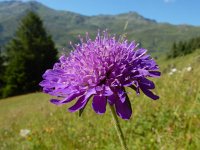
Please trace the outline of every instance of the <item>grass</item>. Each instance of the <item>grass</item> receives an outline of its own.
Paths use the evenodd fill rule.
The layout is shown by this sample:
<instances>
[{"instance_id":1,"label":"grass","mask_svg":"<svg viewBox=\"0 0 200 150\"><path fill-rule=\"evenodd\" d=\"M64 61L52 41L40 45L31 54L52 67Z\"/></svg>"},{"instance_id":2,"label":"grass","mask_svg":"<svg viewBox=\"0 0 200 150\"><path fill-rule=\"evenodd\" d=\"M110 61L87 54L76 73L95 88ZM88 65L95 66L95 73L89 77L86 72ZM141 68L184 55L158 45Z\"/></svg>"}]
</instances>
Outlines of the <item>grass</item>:
<instances>
[{"instance_id":1,"label":"grass","mask_svg":"<svg viewBox=\"0 0 200 150\"><path fill-rule=\"evenodd\" d=\"M130 94L133 112L131 120L129 121L120 120L121 125L125 135L126 141L130 150L169 150L182 149L195 150L200 149L200 78L200 51L196 51L195 53L169 61L164 60L158 60L163 74L160 79L154 79L156 86L155 92L161 97L158 101L153 101L143 95L138 97L134 94ZM78 117L77 113L70 114L66 109L73 104L58 107L51 104L47 101L52 97L41 93L35 93L24 95L1 100L0 103L0 150L18 150L47 149L60 150L64 149L71 150L119 150L121 149L108 106L105 115L99 115L95 114L91 107L91 101L87 106L82 117ZM27 129L31 130L30 134L26 137L21 137L19 133L21 129ZM172 67L176 67L178 71L172 75L167 74ZM189 72L183 69L191 65L193 69Z\"/></svg>"}]
</instances>

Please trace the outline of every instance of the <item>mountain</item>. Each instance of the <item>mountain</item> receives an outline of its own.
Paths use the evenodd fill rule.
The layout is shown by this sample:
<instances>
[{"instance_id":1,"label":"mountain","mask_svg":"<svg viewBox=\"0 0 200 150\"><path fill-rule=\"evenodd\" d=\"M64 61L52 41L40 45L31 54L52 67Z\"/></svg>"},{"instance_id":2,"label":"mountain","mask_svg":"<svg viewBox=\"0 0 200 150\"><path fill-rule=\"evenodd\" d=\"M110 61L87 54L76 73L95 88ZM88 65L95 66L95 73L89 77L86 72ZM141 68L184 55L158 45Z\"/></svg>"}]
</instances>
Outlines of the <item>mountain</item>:
<instances>
[{"instance_id":1,"label":"mountain","mask_svg":"<svg viewBox=\"0 0 200 150\"><path fill-rule=\"evenodd\" d=\"M88 31L93 38L99 28L100 30L108 29L113 33L122 34L127 33L128 40L135 40L138 42L142 43L142 46L148 49L152 52L167 52L171 46L174 41L185 40L195 37L200 36L200 27L196 27L188 25L173 25L166 23L158 23L154 20L148 19L140 15L135 12L131 12L117 15L110 15L86 16L71 12L65 11L60 11L49 8L38 2L34 1L25 2L17 1L5 1L0 3L0 45L3 45L10 40L13 36L19 24L21 18L30 10L38 13L44 22L44 24L48 31L53 37L53 39L56 43L57 47L60 49L69 45L69 41L78 42L77 38L79 34L83 34Z\"/></svg>"}]
</instances>

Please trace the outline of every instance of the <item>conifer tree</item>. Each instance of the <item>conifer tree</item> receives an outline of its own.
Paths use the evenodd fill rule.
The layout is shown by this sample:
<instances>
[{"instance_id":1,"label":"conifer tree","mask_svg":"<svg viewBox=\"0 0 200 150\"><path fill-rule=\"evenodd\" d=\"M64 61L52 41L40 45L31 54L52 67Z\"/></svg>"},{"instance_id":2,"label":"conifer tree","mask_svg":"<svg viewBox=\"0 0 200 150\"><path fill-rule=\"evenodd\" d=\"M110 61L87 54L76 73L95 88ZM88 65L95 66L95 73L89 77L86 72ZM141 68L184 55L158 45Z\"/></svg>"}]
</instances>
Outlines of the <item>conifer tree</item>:
<instances>
[{"instance_id":1,"label":"conifer tree","mask_svg":"<svg viewBox=\"0 0 200 150\"><path fill-rule=\"evenodd\" d=\"M4 70L3 63L4 63L2 54L1 47L0 48L0 99L2 97L3 83L3 76Z\"/></svg>"},{"instance_id":2,"label":"conifer tree","mask_svg":"<svg viewBox=\"0 0 200 150\"><path fill-rule=\"evenodd\" d=\"M175 42L172 47L172 57L176 57L177 53L177 47Z\"/></svg>"},{"instance_id":3,"label":"conifer tree","mask_svg":"<svg viewBox=\"0 0 200 150\"><path fill-rule=\"evenodd\" d=\"M186 55L191 53L195 51L195 50L200 48L200 37L196 37L184 42L182 41L181 41L176 44L177 43L173 43L171 50L167 56L167 58L177 58L175 57Z\"/></svg>"},{"instance_id":4,"label":"conifer tree","mask_svg":"<svg viewBox=\"0 0 200 150\"><path fill-rule=\"evenodd\" d=\"M52 67L56 60L57 51L56 50L53 42L51 38L44 29L42 21L36 13L32 12L28 12L26 16L23 18L14 38L10 41L6 47L7 65L5 73L6 86L3 92L4 97L16 95L35 91L39 89L38 85L42 78L41 77L45 70Z\"/></svg>"},{"instance_id":5,"label":"conifer tree","mask_svg":"<svg viewBox=\"0 0 200 150\"><path fill-rule=\"evenodd\" d=\"M3 58L1 48L0 46L0 76L3 71L3 68L2 70L3 66Z\"/></svg>"}]
</instances>

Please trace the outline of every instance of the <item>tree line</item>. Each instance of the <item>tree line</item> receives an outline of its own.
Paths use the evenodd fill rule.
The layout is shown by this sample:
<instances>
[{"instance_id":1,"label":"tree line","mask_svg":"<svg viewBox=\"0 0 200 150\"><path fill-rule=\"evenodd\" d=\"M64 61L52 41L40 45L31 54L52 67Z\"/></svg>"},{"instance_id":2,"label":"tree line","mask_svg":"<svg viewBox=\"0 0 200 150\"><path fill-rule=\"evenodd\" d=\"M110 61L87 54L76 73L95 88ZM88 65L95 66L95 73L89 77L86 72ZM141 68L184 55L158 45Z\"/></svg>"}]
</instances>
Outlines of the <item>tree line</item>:
<instances>
[{"instance_id":1,"label":"tree line","mask_svg":"<svg viewBox=\"0 0 200 150\"><path fill-rule=\"evenodd\" d=\"M37 14L33 12L28 12L24 18L22 19L13 39L4 46L3 51L1 47L0 56L0 98L8 97L26 93L33 92L39 90L40 88L38 84L42 79L42 75L46 69L51 68L57 59L57 51L55 47L54 43L50 35L48 35L43 25L43 22Z\"/></svg>"},{"instance_id":2,"label":"tree line","mask_svg":"<svg viewBox=\"0 0 200 150\"><path fill-rule=\"evenodd\" d=\"M199 49L200 47L200 37L196 37L198 38L193 38L187 41L180 41L176 43L176 42L173 43L170 53L168 54L168 58L175 58L181 56L186 55L191 53L197 49Z\"/></svg>"}]
</instances>

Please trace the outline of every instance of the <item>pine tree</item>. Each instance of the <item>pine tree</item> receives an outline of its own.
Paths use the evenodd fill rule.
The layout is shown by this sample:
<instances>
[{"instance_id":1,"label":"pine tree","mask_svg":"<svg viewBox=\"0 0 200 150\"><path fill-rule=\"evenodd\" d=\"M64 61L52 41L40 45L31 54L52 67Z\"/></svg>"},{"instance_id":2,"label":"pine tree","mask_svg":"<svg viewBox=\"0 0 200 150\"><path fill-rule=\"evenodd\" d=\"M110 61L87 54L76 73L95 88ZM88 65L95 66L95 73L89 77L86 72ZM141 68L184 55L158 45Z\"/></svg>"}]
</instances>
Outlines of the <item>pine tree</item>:
<instances>
[{"instance_id":1,"label":"pine tree","mask_svg":"<svg viewBox=\"0 0 200 150\"><path fill-rule=\"evenodd\" d=\"M197 38L193 38L187 41L181 41L176 44L177 43L173 43L171 50L167 56L167 58L174 58L185 55L189 54L195 51L195 50L200 48L200 37L195 37Z\"/></svg>"},{"instance_id":2,"label":"pine tree","mask_svg":"<svg viewBox=\"0 0 200 150\"><path fill-rule=\"evenodd\" d=\"M39 89L38 83L42 80L42 75L46 69L51 68L56 59L57 52L55 48L54 44L51 38L44 29L43 24L41 20L38 15L33 12L28 12L28 14L23 18L14 38L10 41L6 47L7 65L5 73L6 86L3 93L4 97L16 95L35 91Z\"/></svg>"},{"instance_id":3,"label":"pine tree","mask_svg":"<svg viewBox=\"0 0 200 150\"><path fill-rule=\"evenodd\" d=\"M3 70L2 71L3 65L3 58L1 48L0 46L0 76L2 74Z\"/></svg>"},{"instance_id":4,"label":"pine tree","mask_svg":"<svg viewBox=\"0 0 200 150\"><path fill-rule=\"evenodd\" d=\"M177 48L176 43L173 43L172 50L172 57L176 57L177 53Z\"/></svg>"},{"instance_id":5,"label":"pine tree","mask_svg":"<svg viewBox=\"0 0 200 150\"><path fill-rule=\"evenodd\" d=\"M3 82L3 76L4 70L3 63L4 63L2 54L1 47L0 48L0 99L2 96Z\"/></svg>"}]
</instances>

